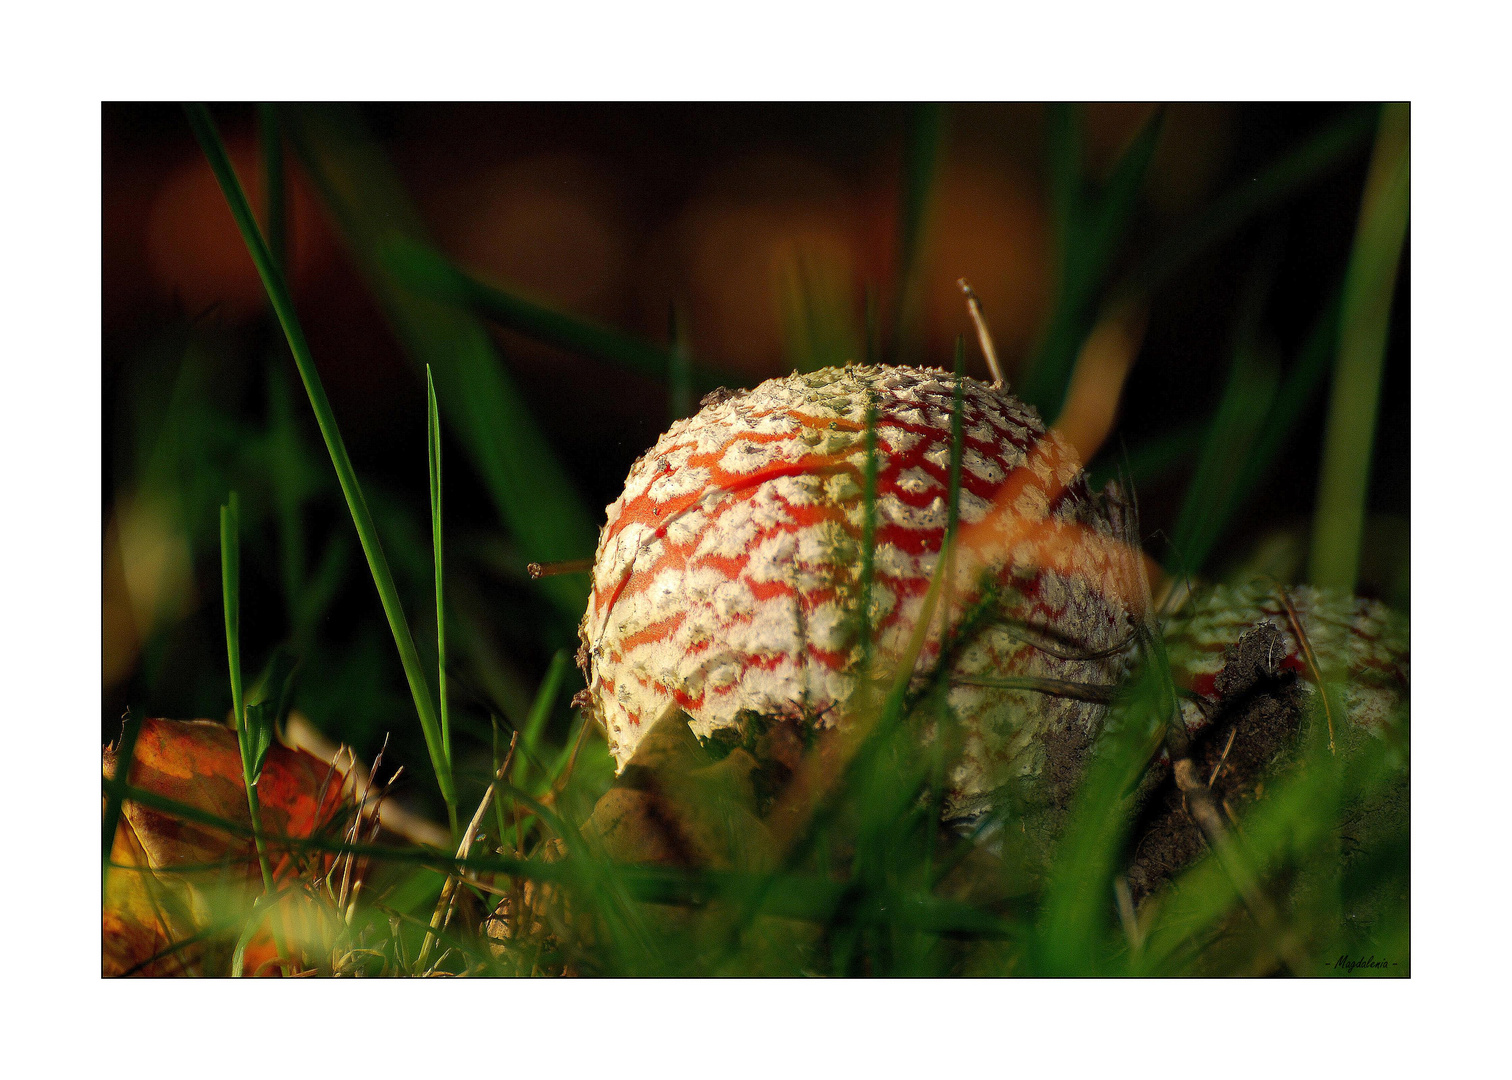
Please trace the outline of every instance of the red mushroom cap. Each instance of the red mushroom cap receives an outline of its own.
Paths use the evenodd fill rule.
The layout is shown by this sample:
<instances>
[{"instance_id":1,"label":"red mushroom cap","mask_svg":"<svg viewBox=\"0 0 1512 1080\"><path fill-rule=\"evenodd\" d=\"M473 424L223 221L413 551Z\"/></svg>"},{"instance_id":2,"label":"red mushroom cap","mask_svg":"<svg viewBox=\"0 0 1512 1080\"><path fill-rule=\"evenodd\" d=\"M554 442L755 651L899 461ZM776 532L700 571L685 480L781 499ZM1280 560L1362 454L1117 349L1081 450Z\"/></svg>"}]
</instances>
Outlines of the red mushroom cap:
<instances>
[{"instance_id":1,"label":"red mushroom cap","mask_svg":"<svg viewBox=\"0 0 1512 1080\"><path fill-rule=\"evenodd\" d=\"M581 628L591 697L621 768L646 729L674 702L701 738L740 727L751 714L823 727L842 722L862 658L860 603L868 408L874 408L877 464L874 561L869 617L878 669L892 671L917 627L946 536L955 378L941 370L853 366L771 379L751 391L711 396L697 416L677 422L632 468L621 496L609 508L596 555L591 599ZM926 673L938 663L945 618L955 627L991 581L999 589L1000 611L952 659L949 702L963 724L966 742L950 777L952 803L959 812L1014 776L1032 773L1043 764L1043 732L1073 729L1090 736L1103 707L1039 693L971 685L971 678L1023 675L1108 683L1122 664L1118 646L1131 643L1136 571L1117 502L1089 494L1073 452L1043 426L1034 411L1001 389L964 378L957 562L947 610L934 618L914 672Z\"/></svg>"}]
</instances>

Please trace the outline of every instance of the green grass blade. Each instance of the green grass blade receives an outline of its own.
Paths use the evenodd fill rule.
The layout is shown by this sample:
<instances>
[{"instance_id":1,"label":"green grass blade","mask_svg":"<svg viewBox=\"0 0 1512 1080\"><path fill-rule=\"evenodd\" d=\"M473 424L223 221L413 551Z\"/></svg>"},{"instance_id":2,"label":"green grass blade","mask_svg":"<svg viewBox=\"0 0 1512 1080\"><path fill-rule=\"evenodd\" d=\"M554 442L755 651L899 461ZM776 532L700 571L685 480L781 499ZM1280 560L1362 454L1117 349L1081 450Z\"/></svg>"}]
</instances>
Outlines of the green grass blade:
<instances>
[{"instance_id":1,"label":"green grass blade","mask_svg":"<svg viewBox=\"0 0 1512 1080\"><path fill-rule=\"evenodd\" d=\"M271 896L274 890L273 879L263 840L259 803L256 784L261 770L261 762L271 741L271 734L261 709L255 721L245 706L243 689L239 634L239 580L240 546L239 499L233 490L227 503L220 508L220 536L223 602L226 642L234 716L248 805L265 893Z\"/></svg>"},{"instance_id":2,"label":"green grass blade","mask_svg":"<svg viewBox=\"0 0 1512 1080\"><path fill-rule=\"evenodd\" d=\"M1406 234L1409 205L1409 107L1405 104L1387 104L1381 111L1379 133L1366 184L1355 241L1345 281L1340 322L1338 350L1317 500L1309 572L1313 584L1352 592L1357 580L1369 480L1369 474L1394 289Z\"/></svg>"},{"instance_id":3,"label":"green grass blade","mask_svg":"<svg viewBox=\"0 0 1512 1080\"><path fill-rule=\"evenodd\" d=\"M875 559L877 485L879 466L877 435L878 410L874 395L870 392L865 421L865 462L863 480L863 530L861 540L861 556L858 607L859 639L861 662L859 670L864 680L870 680L874 646L871 604Z\"/></svg>"},{"instance_id":4,"label":"green grass blade","mask_svg":"<svg viewBox=\"0 0 1512 1080\"><path fill-rule=\"evenodd\" d=\"M1135 209L1164 126L1165 110L1161 107L1156 109L1137 134L1116 165L1104 188L1096 211L1087 225L1089 257L1092 261L1086 272L1092 280L1101 280L1117 249Z\"/></svg>"},{"instance_id":5,"label":"green grass blade","mask_svg":"<svg viewBox=\"0 0 1512 1080\"><path fill-rule=\"evenodd\" d=\"M1149 254L1116 290L1116 299L1146 297L1162 288L1202 252L1234 234L1247 221L1273 207L1350 159L1369 140L1375 114L1369 109L1351 108L1261 173L1214 201L1191 223Z\"/></svg>"},{"instance_id":6,"label":"green grass blade","mask_svg":"<svg viewBox=\"0 0 1512 1080\"><path fill-rule=\"evenodd\" d=\"M250 777L249 790L249 803L256 798L256 787L274 738L275 730L276 702L257 702L246 705L245 736L243 740L243 762L245 774Z\"/></svg>"},{"instance_id":7,"label":"green grass blade","mask_svg":"<svg viewBox=\"0 0 1512 1080\"><path fill-rule=\"evenodd\" d=\"M264 669L245 697L246 706L266 705L275 726L282 724L291 707L299 665L296 656L288 647L281 645L275 648Z\"/></svg>"},{"instance_id":8,"label":"green grass blade","mask_svg":"<svg viewBox=\"0 0 1512 1080\"><path fill-rule=\"evenodd\" d=\"M544 788L548 789L556 785L565 773L569 764L573 762L574 751L578 749L578 742L586 736L590 723L587 717L579 713L577 726L570 726L568 737L557 756L546 771Z\"/></svg>"},{"instance_id":9,"label":"green grass blade","mask_svg":"<svg viewBox=\"0 0 1512 1080\"><path fill-rule=\"evenodd\" d=\"M506 818L503 793L496 790L493 802L493 812L498 840L502 848L507 842L507 838L511 835ZM497 717L491 717L492 735L491 739L493 776L499 777L505 764L504 755L501 754L499 737L500 731ZM516 829L515 836L517 850L519 834ZM515 750L518 754L518 745L516 741Z\"/></svg>"},{"instance_id":10,"label":"green grass blade","mask_svg":"<svg viewBox=\"0 0 1512 1080\"><path fill-rule=\"evenodd\" d=\"M121 815L124 795L128 783L130 766L134 757L136 744L141 731L142 717L138 712L128 710L123 726L121 738L117 748L114 777L105 782L105 803L102 825L102 897L111 862L111 852L115 835Z\"/></svg>"},{"instance_id":11,"label":"green grass blade","mask_svg":"<svg viewBox=\"0 0 1512 1080\"><path fill-rule=\"evenodd\" d=\"M438 667L438 692L442 747L449 769L451 765L451 749L446 667L447 663L443 552L440 421L431 369L427 364L427 445L436 605Z\"/></svg>"},{"instance_id":12,"label":"green grass blade","mask_svg":"<svg viewBox=\"0 0 1512 1080\"><path fill-rule=\"evenodd\" d=\"M1052 212L1060 274L1063 282L1073 276L1074 262L1077 255L1084 201L1084 138L1082 108L1077 104L1055 103L1046 107L1047 135L1047 158Z\"/></svg>"},{"instance_id":13,"label":"green grass blade","mask_svg":"<svg viewBox=\"0 0 1512 1080\"><path fill-rule=\"evenodd\" d=\"M1096 744L1081 780L1050 871L1040 916L1034 960L1041 974L1095 974L1104 968L1103 946L1114 905L1113 881L1124 839L1132 822L1132 794L1147 764L1158 751L1170 710L1174 708L1158 662L1145 663L1115 721L1110 723Z\"/></svg>"},{"instance_id":14,"label":"green grass blade","mask_svg":"<svg viewBox=\"0 0 1512 1080\"><path fill-rule=\"evenodd\" d=\"M234 723L238 733L244 729L244 703L239 636L239 506L237 494L231 491L228 503L220 508L220 540L224 622Z\"/></svg>"},{"instance_id":15,"label":"green grass blade","mask_svg":"<svg viewBox=\"0 0 1512 1080\"><path fill-rule=\"evenodd\" d=\"M946 107L940 104L925 103L913 106L909 118L903 167L902 197L899 212L899 263L895 288L894 351L897 363L914 363L920 348L919 331L923 302L921 251L927 229L932 197L945 144L947 129Z\"/></svg>"},{"instance_id":16,"label":"green grass blade","mask_svg":"<svg viewBox=\"0 0 1512 1080\"><path fill-rule=\"evenodd\" d=\"M275 266L283 273L287 273L288 240L287 207L283 144L277 111L271 104L260 104L257 111L259 144L265 206L264 219L267 242Z\"/></svg>"},{"instance_id":17,"label":"green grass blade","mask_svg":"<svg viewBox=\"0 0 1512 1080\"><path fill-rule=\"evenodd\" d=\"M1236 493L1236 479L1244 469L1249 452L1274 401L1278 377L1276 366L1259 344L1259 326L1280 253L1279 234L1275 233L1256 258L1241 297L1228 378L1208 431L1172 534L1172 555L1167 567L1179 578L1200 571L1225 524L1222 513Z\"/></svg>"},{"instance_id":18,"label":"green grass blade","mask_svg":"<svg viewBox=\"0 0 1512 1080\"><path fill-rule=\"evenodd\" d=\"M305 463L304 449L294 422L292 396L282 365L272 365L269 370L267 387L269 422L267 471L279 537L281 583L286 607L293 624L293 637L302 644L307 633L305 616L306 564L304 519L301 509Z\"/></svg>"},{"instance_id":19,"label":"green grass blade","mask_svg":"<svg viewBox=\"0 0 1512 1080\"><path fill-rule=\"evenodd\" d=\"M552 658L529 712L511 772L512 778L516 784L522 783L528 770L535 761L535 756L541 737L572 662L570 654L564 650L559 650Z\"/></svg>"},{"instance_id":20,"label":"green grass blade","mask_svg":"<svg viewBox=\"0 0 1512 1080\"><path fill-rule=\"evenodd\" d=\"M1091 328L1096 301L1108 269L1126 233L1163 127L1164 109L1157 109L1137 134L1116 165L1105 187L1094 197L1087 193L1084 175L1082 117L1078 106L1052 106L1049 115L1050 180L1058 266L1056 304L1047 329L1032 357L1022 396L1048 418L1059 415L1078 353Z\"/></svg>"},{"instance_id":21,"label":"green grass blade","mask_svg":"<svg viewBox=\"0 0 1512 1080\"><path fill-rule=\"evenodd\" d=\"M1058 414L1060 400L1054 388L1074 356L1080 336L1078 312L1085 304L1082 268L1085 259L1081 225L1084 216L1083 141L1080 106L1056 103L1047 107L1047 156L1055 262L1056 296L1049 322L1030 359L1021 397L1048 419Z\"/></svg>"},{"instance_id":22,"label":"green grass blade","mask_svg":"<svg viewBox=\"0 0 1512 1080\"><path fill-rule=\"evenodd\" d=\"M1254 494L1282 452L1293 429L1322 383L1337 334L1341 298L1336 294L1318 318L1275 396L1272 406L1255 438L1246 462L1232 486L1229 498L1218 515L1216 526L1220 532L1235 516L1246 498Z\"/></svg>"},{"instance_id":23,"label":"green grass blade","mask_svg":"<svg viewBox=\"0 0 1512 1080\"><path fill-rule=\"evenodd\" d=\"M675 305L669 311L669 348L668 371L670 419L674 421L694 415L696 399L693 368L685 330L679 319Z\"/></svg>"},{"instance_id":24,"label":"green grass blade","mask_svg":"<svg viewBox=\"0 0 1512 1080\"><path fill-rule=\"evenodd\" d=\"M242 978L245 965L245 953L263 920L263 913L259 904L254 902L253 912L244 925L237 939L231 955L230 974L233 978Z\"/></svg>"},{"instance_id":25,"label":"green grass blade","mask_svg":"<svg viewBox=\"0 0 1512 1080\"><path fill-rule=\"evenodd\" d=\"M815 252L799 250L780 268L778 298L781 316L783 349L789 368L806 372L855 362L864 353L864 331L857 333L851 308L854 288L850 265L843 260L829 258Z\"/></svg>"},{"instance_id":26,"label":"green grass blade","mask_svg":"<svg viewBox=\"0 0 1512 1080\"><path fill-rule=\"evenodd\" d=\"M353 108L333 106L303 108L283 114L288 137L326 204L340 232L418 374L431 363L439 400L446 400L448 429L469 457L505 526L517 540L524 562L549 562L583 557L593 551L597 538L596 525L492 345L489 329L468 311L421 296L395 279L385 256L397 243L429 245L423 225L396 172ZM553 632L564 640L572 636L587 600L587 579L566 575L542 579L533 585L552 601L558 616Z\"/></svg>"},{"instance_id":27,"label":"green grass blade","mask_svg":"<svg viewBox=\"0 0 1512 1080\"><path fill-rule=\"evenodd\" d=\"M379 253L383 266L397 283L423 297L474 311L504 328L516 331L550 345L600 360L660 381L668 381L674 360L672 348L665 349L637 337L566 314L490 285L465 272L433 247L404 236L393 236ZM702 378L711 387L717 384L706 373Z\"/></svg>"},{"instance_id":28,"label":"green grass blade","mask_svg":"<svg viewBox=\"0 0 1512 1080\"><path fill-rule=\"evenodd\" d=\"M942 551L946 564L943 591L944 630L942 634L942 650L951 635L951 618L956 558L955 543L959 527L959 509L963 447L964 401L964 336L958 335L955 342L954 359L954 384L948 481L947 522Z\"/></svg>"},{"instance_id":29,"label":"green grass blade","mask_svg":"<svg viewBox=\"0 0 1512 1080\"><path fill-rule=\"evenodd\" d=\"M1270 376L1263 365L1250 364L1251 372L1228 392L1236 400L1227 408L1230 415L1238 414L1238 429L1216 418L1205 426L1192 424L1138 446L1128 454L1128 475L1134 486L1155 480L1195 454L1199 464L1181 512L1189 521L1173 529L1174 548L1166 565L1177 568L1185 553L1194 563L1186 568L1195 572L1248 499L1254 496L1285 448L1290 435L1323 381L1337 329L1340 302L1337 293L1316 321L1259 424L1245 414L1245 400L1255 407L1269 395ZM1233 447L1241 463L1210 505L1198 491L1213 489L1198 480L1206 456L1226 453ZM1104 462L1091 470L1090 484L1096 491L1119 473L1115 462Z\"/></svg>"},{"instance_id":30,"label":"green grass blade","mask_svg":"<svg viewBox=\"0 0 1512 1080\"><path fill-rule=\"evenodd\" d=\"M450 770L440 742L440 727L425 675L404 616L402 605L366 502L296 314L287 286L272 259L208 109L202 105L186 106L187 116L214 172L259 273L287 339L346 500L400 656L442 795L455 826L456 797Z\"/></svg>"},{"instance_id":31,"label":"green grass blade","mask_svg":"<svg viewBox=\"0 0 1512 1080\"><path fill-rule=\"evenodd\" d=\"M1190 424L1148 439L1127 451L1127 462L1107 451L1099 455L1097 464L1089 470L1088 486L1091 490L1101 491L1109 480L1126 477L1130 486L1135 490L1162 477L1200 451L1206 432L1206 425L1200 422Z\"/></svg>"},{"instance_id":32,"label":"green grass blade","mask_svg":"<svg viewBox=\"0 0 1512 1080\"><path fill-rule=\"evenodd\" d=\"M1236 480L1274 398L1279 377L1275 363L1250 343L1236 351L1225 389L1206 437L1173 534L1173 553L1167 567L1178 576L1198 572L1207 560L1225 524L1218 510L1228 504L1238 491Z\"/></svg>"}]
</instances>

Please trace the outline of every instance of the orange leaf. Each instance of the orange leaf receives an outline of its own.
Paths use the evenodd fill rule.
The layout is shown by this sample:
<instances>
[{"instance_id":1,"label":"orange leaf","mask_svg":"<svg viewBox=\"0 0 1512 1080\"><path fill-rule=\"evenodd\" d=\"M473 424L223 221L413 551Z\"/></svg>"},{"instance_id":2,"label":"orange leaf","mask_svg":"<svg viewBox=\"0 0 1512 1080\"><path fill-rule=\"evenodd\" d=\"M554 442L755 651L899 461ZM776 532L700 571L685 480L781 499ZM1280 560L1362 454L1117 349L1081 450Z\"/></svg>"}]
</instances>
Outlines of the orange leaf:
<instances>
[{"instance_id":1,"label":"orange leaf","mask_svg":"<svg viewBox=\"0 0 1512 1080\"><path fill-rule=\"evenodd\" d=\"M126 799L112 846L112 864L103 909L103 973L109 976L130 973L164 975L196 970L201 949L185 948L161 957L163 951L210 926L206 892L212 885L262 891L254 841L250 837L189 821ZM128 776L129 784L250 829L251 823L236 734L213 721L176 721L149 717L143 722ZM275 744L270 750L257 786L263 826L276 876L287 879L297 870L293 858L281 851L277 838L305 839L330 826L343 806L343 775L310 754ZM116 768L116 747L104 749L103 776L113 778ZM266 949L248 949L249 965Z\"/></svg>"}]
</instances>

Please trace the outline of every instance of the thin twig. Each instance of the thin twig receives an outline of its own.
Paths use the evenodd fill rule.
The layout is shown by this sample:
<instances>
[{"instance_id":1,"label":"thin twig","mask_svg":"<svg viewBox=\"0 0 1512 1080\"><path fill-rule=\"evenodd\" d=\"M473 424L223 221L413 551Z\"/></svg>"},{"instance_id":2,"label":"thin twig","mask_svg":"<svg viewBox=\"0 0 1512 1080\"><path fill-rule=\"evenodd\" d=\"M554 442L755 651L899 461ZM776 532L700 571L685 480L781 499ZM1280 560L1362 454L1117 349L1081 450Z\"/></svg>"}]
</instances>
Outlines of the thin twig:
<instances>
[{"instance_id":1,"label":"thin twig","mask_svg":"<svg viewBox=\"0 0 1512 1080\"><path fill-rule=\"evenodd\" d=\"M1277 582L1276 591L1287 614L1293 630L1310 668L1323 704L1329 738L1329 749L1331 754L1336 753L1331 708L1320 668L1299 615L1290 598L1286 587Z\"/></svg>"},{"instance_id":2,"label":"thin twig","mask_svg":"<svg viewBox=\"0 0 1512 1080\"><path fill-rule=\"evenodd\" d=\"M577 559L546 563L531 562L527 566L527 573L532 580L546 577L589 572L593 569L594 559Z\"/></svg>"},{"instance_id":3,"label":"thin twig","mask_svg":"<svg viewBox=\"0 0 1512 1080\"><path fill-rule=\"evenodd\" d=\"M980 300L965 278L959 278L958 283L966 297L969 312L975 326L980 344L993 379L993 386L999 388L1005 386L1005 380L985 318Z\"/></svg>"},{"instance_id":4,"label":"thin twig","mask_svg":"<svg viewBox=\"0 0 1512 1080\"><path fill-rule=\"evenodd\" d=\"M1235 740L1237 732L1237 726L1231 729L1231 731L1226 744L1219 761L1214 768L1207 783L1207 787L1211 789L1223 766Z\"/></svg>"},{"instance_id":5,"label":"thin twig","mask_svg":"<svg viewBox=\"0 0 1512 1080\"><path fill-rule=\"evenodd\" d=\"M1138 636L1138 626L1133 627L1128 634L1110 646L1097 649L1086 649L1074 640L1050 627L1038 625L1000 613L993 621L1013 638L1059 659L1073 661L1086 661L1106 658L1127 652ZM1045 643L1045 638L1058 639L1069 647L1063 648ZM1042 635L1038 639L1033 634Z\"/></svg>"},{"instance_id":6,"label":"thin twig","mask_svg":"<svg viewBox=\"0 0 1512 1080\"><path fill-rule=\"evenodd\" d=\"M503 762L488 785L457 850L457 860L465 860L470 853L471 845L494 798L498 785L503 782L512 763L518 739L517 730L512 736L509 749ZM451 874L446 879L418 958L416 968L424 971L436 933L444 932L450 921L453 911L459 874ZM437 967L446 956L444 952L437 962Z\"/></svg>"},{"instance_id":7,"label":"thin twig","mask_svg":"<svg viewBox=\"0 0 1512 1080\"><path fill-rule=\"evenodd\" d=\"M328 770L318 790L316 805L316 815L320 816L331 779L336 775L339 758L345 752L349 752L345 745L341 745L331 757ZM320 860L316 860L311 864L312 874L310 882L312 888L318 887L320 876ZM340 789L338 789L337 798L338 806L340 801ZM345 786L345 775L343 774L342 788Z\"/></svg>"},{"instance_id":8,"label":"thin twig","mask_svg":"<svg viewBox=\"0 0 1512 1080\"><path fill-rule=\"evenodd\" d=\"M386 732L384 741L369 773L353 824L348 831L350 835L349 842L354 844L358 842L362 820L374 778L380 765L389 741L389 734ZM354 859L354 854L348 851L347 860L337 901L338 910L345 908L347 900Z\"/></svg>"},{"instance_id":9,"label":"thin twig","mask_svg":"<svg viewBox=\"0 0 1512 1080\"><path fill-rule=\"evenodd\" d=\"M350 753L345 745L341 745L331 757L326 774L318 790L316 804L317 815L321 812L330 782L336 774L338 761L343 752ZM345 778L343 775L343 787Z\"/></svg>"},{"instance_id":10,"label":"thin twig","mask_svg":"<svg viewBox=\"0 0 1512 1080\"><path fill-rule=\"evenodd\" d=\"M1105 685L1037 677L950 676L951 685L962 685L1011 690L1020 690L1099 704L1111 704L1116 698L1119 687L1113 684Z\"/></svg>"},{"instance_id":11,"label":"thin twig","mask_svg":"<svg viewBox=\"0 0 1512 1080\"><path fill-rule=\"evenodd\" d=\"M590 719L585 715L577 735L568 760L561 775L553 786L551 791L541 800L542 804L548 806L553 806L556 798L565 788L572 774L590 724Z\"/></svg>"},{"instance_id":12,"label":"thin twig","mask_svg":"<svg viewBox=\"0 0 1512 1080\"><path fill-rule=\"evenodd\" d=\"M370 845L376 842L382 827L381 810L384 802L402 775L405 767L401 764L384 785L378 796L373 809L371 826L368 833L368 841ZM345 923L350 926L355 916L359 894L365 882L366 872L370 863L370 856L364 855L357 870L345 916Z\"/></svg>"}]
</instances>

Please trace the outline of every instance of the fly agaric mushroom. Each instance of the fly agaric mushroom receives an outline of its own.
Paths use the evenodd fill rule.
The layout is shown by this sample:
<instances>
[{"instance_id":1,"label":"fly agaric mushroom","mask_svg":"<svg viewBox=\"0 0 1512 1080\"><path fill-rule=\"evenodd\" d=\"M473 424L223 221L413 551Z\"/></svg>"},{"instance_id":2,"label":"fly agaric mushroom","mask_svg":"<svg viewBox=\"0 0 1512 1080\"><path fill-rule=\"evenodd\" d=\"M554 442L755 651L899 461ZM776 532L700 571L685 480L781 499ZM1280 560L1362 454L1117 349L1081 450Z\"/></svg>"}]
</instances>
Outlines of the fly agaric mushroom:
<instances>
[{"instance_id":1,"label":"fly agaric mushroom","mask_svg":"<svg viewBox=\"0 0 1512 1080\"><path fill-rule=\"evenodd\" d=\"M684 711L696 736L747 740L755 717L810 729L842 725L872 640L873 673L896 669L919 625L946 540L956 378L940 370L851 365L772 379L750 391L709 395L698 415L677 422L632 467L623 493L609 508L595 558L591 598L580 630L591 707L603 724L618 767L625 767L645 731L672 705ZM1020 676L1080 683L1112 683L1133 641L1139 585L1126 508L1113 484L1102 497L1090 494L1073 452L1029 408L995 385L963 378L957 564L917 652L916 677L940 662L943 638L991 587L1000 599L992 618L949 656L949 703L961 722L965 742L948 778L947 817L975 815L1003 783L1041 771L1053 732L1085 747L1104 706L1088 701L986 684ZM868 590L862 573L869 413L875 436L874 570Z\"/></svg>"},{"instance_id":2,"label":"fly agaric mushroom","mask_svg":"<svg viewBox=\"0 0 1512 1080\"><path fill-rule=\"evenodd\" d=\"M1333 679L1342 682L1340 697L1344 714L1337 734L1329 715L1330 739L1384 734L1400 717L1400 708L1409 696L1410 656L1407 621L1380 602L1307 586L1287 588L1273 583L1255 582L1240 586L1216 585L1172 614L1163 628L1173 672L1180 686L1192 694L1180 704L1188 729L1195 732L1208 723L1202 704L1216 702L1215 678L1223 666L1225 653L1245 631L1267 621L1279 630L1270 666L1308 680Z\"/></svg>"}]
</instances>

